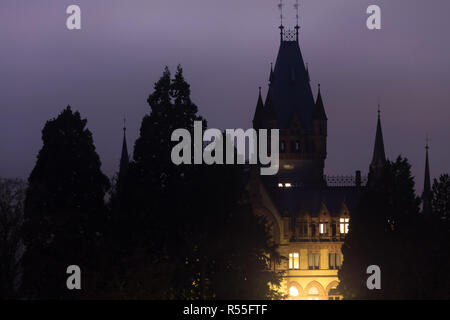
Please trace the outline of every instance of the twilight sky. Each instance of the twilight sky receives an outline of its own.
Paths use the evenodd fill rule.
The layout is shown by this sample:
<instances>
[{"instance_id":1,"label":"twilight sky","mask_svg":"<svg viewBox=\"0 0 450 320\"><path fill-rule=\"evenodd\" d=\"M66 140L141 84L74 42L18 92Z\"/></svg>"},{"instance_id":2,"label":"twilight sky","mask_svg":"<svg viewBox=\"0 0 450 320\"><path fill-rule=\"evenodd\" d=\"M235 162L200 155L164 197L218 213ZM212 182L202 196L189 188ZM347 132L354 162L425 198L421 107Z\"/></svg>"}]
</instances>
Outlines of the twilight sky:
<instances>
[{"instance_id":1,"label":"twilight sky","mask_svg":"<svg viewBox=\"0 0 450 320\"><path fill-rule=\"evenodd\" d=\"M259 85L266 94L270 63L275 61L279 43L279 15L275 0L36 0L1 0L0 8L0 177L28 177L41 145L41 130L46 120L55 117L68 103L86 117L106 174L110 177L118 168L122 135L122 117L126 114L130 152L137 137L141 119L149 110L146 100L166 64L174 71L177 64L182 64L186 79L191 83L192 97L211 128L250 128ZM416 176L416 191L421 192L423 183L425 134L429 134L431 141L430 159L432 178L450 170L450 43L449 39L450 23L450 0L301 0L301 25L300 44L305 61L309 63L311 82L315 92L320 81L328 119L328 156L325 169L326 174L352 174L358 169L367 172L373 149L378 98L382 106L382 120L387 156L392 159L401 154L409 158ZM71 4L80 5L82 12L82 31L68 31L65 25L67 7ZM366 28L366 8L371 4L378 4L382 10L382 30L370 31ZM292 28L295 24L294 0L285 0L285 25Z\"/></svg>"}]
</instances>

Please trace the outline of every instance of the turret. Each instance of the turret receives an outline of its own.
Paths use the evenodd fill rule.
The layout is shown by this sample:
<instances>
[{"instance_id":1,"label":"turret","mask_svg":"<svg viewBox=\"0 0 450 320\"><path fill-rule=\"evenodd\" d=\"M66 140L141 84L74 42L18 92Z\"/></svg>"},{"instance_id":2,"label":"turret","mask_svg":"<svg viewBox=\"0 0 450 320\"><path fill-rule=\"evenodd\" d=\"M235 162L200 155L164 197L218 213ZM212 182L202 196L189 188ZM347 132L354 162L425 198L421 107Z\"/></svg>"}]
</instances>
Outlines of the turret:
<instances>
[{"instance_id":1,"label":"turret","mask_svg":"<svg viewBox=\"0 0 450 320\"><path fill-rule=\"evenodd\" d=\"M384 145L382 130L381 123L380 113L380 109L378 109L378 116L376 134L373 155L372 160L370 166L370 171L374 173L378 172L385 166L386 160Z\"/></svg>"},{"instance_id":2,"label":"turret","mask_svg":"<svg viewBox=\"0 0 450 320\"><path fill-rule=\"evenodd\" d=\"M422 196L422 212L425 214L429 214L432 212L431 201L431 181L430 177L429 158L429 148L428 141L425 148L426 149L425 170L424 182L424 186Z\"/></svg>"}]
</instances>

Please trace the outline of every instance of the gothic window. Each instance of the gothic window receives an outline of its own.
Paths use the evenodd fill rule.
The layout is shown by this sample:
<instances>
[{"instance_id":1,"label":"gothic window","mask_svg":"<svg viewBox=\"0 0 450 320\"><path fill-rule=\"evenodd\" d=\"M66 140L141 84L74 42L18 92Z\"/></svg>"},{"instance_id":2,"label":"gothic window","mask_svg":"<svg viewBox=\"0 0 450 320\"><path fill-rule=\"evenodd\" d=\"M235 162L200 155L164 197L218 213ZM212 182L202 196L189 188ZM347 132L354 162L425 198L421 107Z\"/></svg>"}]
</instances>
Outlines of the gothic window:
<instances>
[{"instance_id":1,"label":"gothic window","mask_svg":"<svg viewBox=\"0 0 450 320\"><path fill-rule=\"evenodd\" d=\"M315 237L316 235L316 225L313 223L311 226L311 233L312 237Z\"/></svg>"},{"instance_id":2,"label":"gothic window","mask_svg":"<svg viewBox=\"0 0 450 320\"><path fill-rule=\"evenodd\" d=\"M332 231L332 235L333 237L336 236L336 230L337 232L336 228L336 224L334 222L331 226Z\"/></svg>"},{"instance_id":3,"label":"gothic window","mask_svg":"<svg viewBox=\"0 0 450 320\"><path fill-rule=\"evenodd\" d=\"M280 152L283 153L286 151L285 148L286 150L285 141L281 141L280 146Z\"/></svg>"},{"instance_id":4,"label":"gothic window","mask_svg":"<svg viewBox=\"0 0 450 320\"><path fill-rule=\"evenodd\" d=\"M308 256L308 268L311 270L318 270L320 265L320 257L319 253L310 253Z\"/></svg>"},{"instance_id":5,"label":"gothic window","mask_svg":"<svg viewBox=\"0 0 450 320\"><path fill-rule=\"evenodd\" d=\"M308 290L308 300L319 300L319 289L318 291L317 287L314 286L312 287Z\"/></svg>"},{"instance_id":6,"label":"gothic window","mask_svg":"<svg viewBox=\"0 0 450 320\"><path fill-rule=\"evenodd\" d=\"M295 141L295 152L300 152L300 142L299 141Z\"/></svg>"},{"instance_id":7,"label":"gothic window","mask_svg":"<svg viewBox=\"0 0 450 320\"><path fill-rule=\"evenodd\" d=\"M340 233L343 234L347 234L349 229L349 218L340 218Z\"/></svg>"},{"instance_id":8,"label":"gothic window","mask_svg":"<svg viewBox=\"0 0 450 320\"><path fill-rule=\"evenodd\" d=\"M289 269L299 269L299 253L297 252L293 253L289 253Z\"/></svg>"},{"instance_id":9,"label":"gothic window","mask_svg":"<svg viewBox=\"0 0 450 320\"><path fill-rule=\"evenodd\" d=\"M328 224L325 222L321 222L319 225L319 231L321 235L326 235L328 232Z\"/></svg>"},{"instance_id":10,"label":"gothic window","mask_svg":"<svg viewBox=\"0 0 450 320\"><path fill-rule=\"evenodd\" d=\"M330 253L329 256L329 268L332 269L339 269L341 265L341 258L339 253Z\"/></svg>"},{"instance_id":11,"label":"gothic window","mask_svg":"<svg viewBox=\"0 0 450 320\"><path fill-rule=\"evenodd\" d=\"M300 225L300 236L306 237L308 234L308 226L306 222L302 222Z\"/></svg>"}]
</instances>

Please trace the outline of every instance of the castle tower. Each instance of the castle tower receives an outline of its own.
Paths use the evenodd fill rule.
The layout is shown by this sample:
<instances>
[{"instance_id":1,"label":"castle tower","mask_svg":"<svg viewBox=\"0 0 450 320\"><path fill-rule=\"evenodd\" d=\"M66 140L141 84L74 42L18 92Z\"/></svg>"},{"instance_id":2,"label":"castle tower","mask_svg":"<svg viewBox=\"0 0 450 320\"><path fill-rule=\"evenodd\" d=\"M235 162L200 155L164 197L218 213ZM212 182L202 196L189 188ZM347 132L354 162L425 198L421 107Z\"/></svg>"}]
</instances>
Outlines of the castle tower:
<instances>
[{"instance_id":1,"label":"castle tower","mask_svg":"<svg viewBox=\"0 0 450 320\"><path fill-rule=\"evenodd\" d=\"M310 85L309 72L305 66L299 44L299 28L298 24L293 30L286 30L282 24L280 30L280 45L275 65L271 67L269 79L269 87L264 105L258 100L253 123L255 129L265 128L270 129L275 128L280 129L280 167L277 177L279 183L290 183L294 185L311 185L320 186L324 185L323 173L326 153L327 120L320 90L315 103Z\"/></svg>"}]
</instances>

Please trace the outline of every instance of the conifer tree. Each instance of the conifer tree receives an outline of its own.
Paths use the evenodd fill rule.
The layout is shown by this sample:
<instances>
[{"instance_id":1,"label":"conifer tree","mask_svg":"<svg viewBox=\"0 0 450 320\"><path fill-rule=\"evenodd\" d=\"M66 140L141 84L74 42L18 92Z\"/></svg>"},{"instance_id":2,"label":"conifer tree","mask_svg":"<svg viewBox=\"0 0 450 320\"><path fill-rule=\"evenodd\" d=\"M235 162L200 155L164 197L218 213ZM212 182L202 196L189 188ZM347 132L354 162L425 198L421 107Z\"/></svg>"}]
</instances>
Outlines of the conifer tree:
<instances>
[{"instance_id":1,"label":"conifer tree","mask_svg":"<svg viewBox=\"0 0 450 320\"><path fill-rule=\"evenodd\" d=\"M70 265L79 265L83 273L83 285L94 268L95 250L105 228L106 216L104 197L109 185L108 178L100 171L101 163L95 148L91 132L86 128L87 120L82 118L78 112L73 112L69 106L54 119L48 121L42 131L43 146L38 155L36 164L29 177L25 202L23 234L26 250L24 258L23 288L25 297L43 299L57 299L75 296L74 291L68 292L66 285L66 268Z\"/></svg>"},{"instance_id":2,"label":"conifer tree","mask_svg":"<svg viewBox=\"0 0 450 320\"><path fill-rule=\"evenodd\" d=\"M18 289L20 282L21 269L22 265L23 245L20 234L23 218L23 203L26 186L24 182L20 180L4 179L0 178L0 300L13 299L19 298Z\"/></svg>"},{"instance_id":3,"label":"conifer tree","mask_svg":"<svg viewBox=\"0 0 450 320\"><path fill-rule=\"evenodd\" d=\"M148 100L152 112L142 120L140 135L135 144L134 159L130 164L125 195L126 208L113 237L117 247L123 248L113 259L121 276L115 280L115 286L106 290L121 292L120 298L171 299L218 299L231 298L264 299L277 296L269 283L276 285L280 282L279 274L267 269L269 253L276 258L276 248L270 238L264 221L254 216L246 196L243 166L174 165L170 157L172 148L177 142L171 142L171 133L178 128L187 129L193 137L194 120L203 121L204 129L207 122L197 115L197 107L191 102L189 85L184 78L179 66L173 79L167 67Z\"/></svg>"},{"instance_id":4,"label":"conifer tree","mask_svg":"<svg viewBox=\"0 0 450 320\"><path fill-rule=\"evenodd\" d=\"M433 184L432 191L432 205L433 213L439 217L446 220L450 219L450 176L447 174L443 174L439 177L439 181L435 179Z\"/></svg>"},{"instance_id":5,"label":"conifer tree","mask_svg":"<svg viewBox=\"0 0 450 320\"><path fill-rule=\"evenodd\" d=\"M417 242L417 227L419 223L419 201L414 191L414 182L407 159L399 157L395 162L387 162L383 170L376 175L371 172L367 187L363 192L358 205L352 213L349 233L346 237L342 250L344 257L344 262L342 268L339 272L340 283L338 288L343 294L346 299L390 299L411 298L417 290L414 278L417 274L413 267L418 254L408 249L416 247L411 244ZM366 281L369 276L366 272L367 266L376 265L381 269L382 290L369 290L366 285Z\"/></svg>"}]
</instances>

